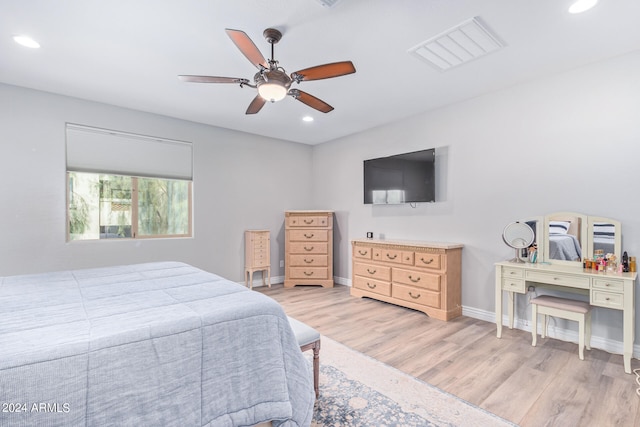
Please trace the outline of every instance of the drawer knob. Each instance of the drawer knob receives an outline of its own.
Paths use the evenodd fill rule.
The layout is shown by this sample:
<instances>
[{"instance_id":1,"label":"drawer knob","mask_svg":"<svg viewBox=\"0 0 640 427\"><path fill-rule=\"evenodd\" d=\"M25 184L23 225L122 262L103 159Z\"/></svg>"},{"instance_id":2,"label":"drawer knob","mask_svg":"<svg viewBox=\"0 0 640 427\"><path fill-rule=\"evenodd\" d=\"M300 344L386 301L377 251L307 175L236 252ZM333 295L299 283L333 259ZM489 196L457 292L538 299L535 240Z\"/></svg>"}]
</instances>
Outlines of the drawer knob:
<instances>
[{"instance_id":1,"label":"drawer knob","mask_svg":"<svg viewBox=\"0 0 640 427\"><path fill-rule=\"evenodd\" d=\"M309 248L305 246L304 249L304 250L308 251L312 251L314 248L313 246L309 247Z\"/></svg>"},{"instance_id":2,"label":"drawer knob","mask_svg":"<svg viewBox=\"0 0 640 427\"><path fill-rule=\"evenodd\" d=\"M304 274L307 276L311 276L313 275L313 271L311 272L306 272L305 270Z\"/></svg>"},{"instance_id":3,"label":"drawer knob","mask_svg":"<svg viewBox=\"0 0 640 427\"><path fill-rule=\"evenodd\" d=\"M417 277L417 279L415 279L410 275L408 276L411 281L415 283L419 282L420 281L420 277Z\"/></svg>"},{"instance_id":4,"label":"drawer knob","mask_svg":"<svg viewBox=\"0 0 640 427\"><path fill-rule=\"evenodd\" d=\"M308 236L305 232L304 237L309 238L315 237L314 236L314 234L313 233L309 235Z\"/></svg>"},{"instance_id":5,"label":"drawer knob","mask_svg":"<svg viewBox=\"0 0 640 427\"><path fill-rule=\"evenodd\" d=\"M431 264L434 260L434 258L429 259L428 261L423 258L421 258L421 261L425 264Z\"/></svg>"},{"instance_id":6,"label":"drawer knob","mask_svg":"<svg viewBox=\"0 0 640 427\"><path fill-rule=\"evenodd\" d=\"M512 271L508 274L514 275L517 273L513 271Z\"/></svg>"},{"instance_id":7,"label":"drawer knob","mask_svg":"<svg viewBox=\"0 0 640 427\"><path fill-rule=\"evenodd\" d=\"M313 222L313 220L306 220L305 218L304 223L307 224L312 224Z\"/></svg>"},{"instance_id":8,"label":"drawer knob","mask_svg":"<svg viewBox=\"0 0 640 427\"><path fill-rule=\"evenodd\" d=\"M367 286L371 289L375 289L377 285L375 284L371 284L367 282Z\"/></svg>"},{"instance_id":9,"label":"drawer knob","mask_svg":"<svg viewBox=\"0 0 640 427\"><path fill-rule=\"evenodd\" d=\"M368 253L369 252L365 250L365 251L360 250L358 251L361 256L367 255Z\"/></svg>"},{"instance_id":10,"label":"drawer knob","mask_svg":"<svg viewBox=\"0 0 640 427\"><path fill-rule=\"evenodd\" d=\"M304 262L309 264L313 263L314 259L309 260L308 261L305 257Z\"/></svg>"},{"instance_id":11,"label":"drawer knob","mask_svg":"<svg viewBox=\"0 0 640 427\"><path fill-rule=\"evenodd\" d=\"M412 292L410 290L409 295L410 297L414 299L416 299L420 298L420 296L422 295L418 294L414 296Z\"/></svg>"},{"instance_id":12,"label":"drawer knob","mask_svg":"<svg viewBox=\"0 0 640 427\"><path fill-rule=\"evenodd\" d=\"M377 270L373 270L372 272L369 268L367 268L367 272L370 274L375 274Z\"/></svg>"},{"instance_id":13,"label":"drawer knob","mask_svg":"<svg viewBox=\"0 0 640 427\"><path fill-rule=\"evenodd\" d=\"M391 255L387 253L386 255L388 259L392 259L392 260L396 258L397 256L397 254L392 256L389 256Z\"/></svg>"}]
</instances>

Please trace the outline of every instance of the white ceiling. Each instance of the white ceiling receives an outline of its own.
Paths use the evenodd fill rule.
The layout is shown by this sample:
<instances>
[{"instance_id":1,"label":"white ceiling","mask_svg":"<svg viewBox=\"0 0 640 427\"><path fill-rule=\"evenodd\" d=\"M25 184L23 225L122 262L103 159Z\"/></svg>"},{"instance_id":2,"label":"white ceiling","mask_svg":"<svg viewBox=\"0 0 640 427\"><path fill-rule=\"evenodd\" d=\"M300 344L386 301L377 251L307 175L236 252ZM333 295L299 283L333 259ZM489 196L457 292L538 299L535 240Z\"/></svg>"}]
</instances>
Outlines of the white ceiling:
<instances>
[{"instance_id":1,"label":"white ceiling","mask_svg":"<svg viewBox=\"0 0 640 427\"><path fill-rule=\"evenodd\" d=\"M566 12L573 0L340 0L332 7L324 7L316 0L0 0L0 82L22 86L311 145L325 142L532 79L547 76L640 48L640 0L600 0L596 8L576 16ZM224 28L244 30L268 59L271 51L261 32L270 26L281 30L284 38L275 46L275 57L288 73L315 65L351 59L358 72L348 76L302 83L296 86L334 106L335 110L325 115L289 97L277 103L267 105L256 115L244 115L247 107L255 95L255 89L229 84L198 84L178 81L177 74L192 74L252 78L257 70L238 50L225 33ZM408 49L476 15L499 37L507 47L464 65L442 73L408 53ZM12 35L27 34L41 42L41 49L28 49L15 44ZM301 120L306 114L316 118L311 124Z\"/></svg>"}]
</instances>

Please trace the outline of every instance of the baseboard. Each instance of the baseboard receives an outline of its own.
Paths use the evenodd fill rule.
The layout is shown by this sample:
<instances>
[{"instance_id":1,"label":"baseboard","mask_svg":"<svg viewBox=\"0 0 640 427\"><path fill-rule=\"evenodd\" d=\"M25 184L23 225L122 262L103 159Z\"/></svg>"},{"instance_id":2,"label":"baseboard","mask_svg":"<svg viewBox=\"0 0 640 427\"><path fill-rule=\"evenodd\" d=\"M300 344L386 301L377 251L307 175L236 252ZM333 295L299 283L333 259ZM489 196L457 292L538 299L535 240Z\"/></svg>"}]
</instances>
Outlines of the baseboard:
<instances>
[{"instance_id":1,"label":"baseboard","mask_svg":"<svg viewBox=\"0 0 640 427\"><path fill-rule=\"evenodd\" d=\"M351 281L351 279L344 278L336 276L334 276L334 283L342 285L351 287L352 286Z\"/></svg>"},{"instance_id":2,"label":"baseboard","mask_svg":"<svg viewBox=\"0 0 640 427\"><path fill-rule=\"evenodd\" d=\"M613 354L623 354L623 342L592 335L591 338L591 347L603 350ZM564 329L549 324L548 333L549 337L576 343L578 342L578 335L577 331ZM469 317L490 322L495 324L496 318L496 313L463 306L463 315ZM531 333L531 323L529 319L523 319L516 317L514 319L514 329L522 330ZM640 356L640 345L634 345L632 357L637 358ZM502 323L504 328L508 328L508 315L504 315ZM538 326L538 331L541 331L542 325L540 322Z\"/></svg>"}]
</instances>

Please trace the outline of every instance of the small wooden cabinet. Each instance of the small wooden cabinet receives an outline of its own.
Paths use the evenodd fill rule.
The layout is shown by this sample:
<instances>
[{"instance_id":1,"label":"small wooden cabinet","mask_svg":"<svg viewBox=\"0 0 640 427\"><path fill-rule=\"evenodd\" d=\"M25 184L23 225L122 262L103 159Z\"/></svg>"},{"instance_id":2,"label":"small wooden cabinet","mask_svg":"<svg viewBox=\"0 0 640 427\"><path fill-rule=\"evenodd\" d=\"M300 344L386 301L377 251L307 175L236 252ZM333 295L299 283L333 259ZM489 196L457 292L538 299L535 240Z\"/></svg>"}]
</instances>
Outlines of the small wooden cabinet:
<instances>
[{"instance_id":1,"label":"small wooden cabinet","mask_svg":"<svg viewBox=\"0 0 640 427\"><path fill-rule=\"evenodd\" d=\"M298 285L320 285L324 287L333 287L333 211L322 211L311 210L307 211L285 211L285 275L284 288L291 287Z\"/></svg>"},{"instance_id":2,"label":"small wooden cabinet","mask_svg":"<svg viewBox=\"0 0 640 427\"><path fill-rule=\"evenodd\" d=\"M255 271L262 271L262 279L263 285L267 284L271 287L270 278L270 232L267 230L245 230L245 284L252 288L253 281L252 276Z\"/></svg>"},{"instance_id":3,"label":"small wooden cabinet","mask_svg":"<svg viewBox=\"0 0 640 427\"><path fill-rule=\"evenodd\" d=\"M399 242L367 239L367 240L352 240L352 282L351 295L371 298L422 311L431 317L442 320L449 320L462 315L461 296L461 257L462 245L453 243Z\"/></svg>"}]
</instances>

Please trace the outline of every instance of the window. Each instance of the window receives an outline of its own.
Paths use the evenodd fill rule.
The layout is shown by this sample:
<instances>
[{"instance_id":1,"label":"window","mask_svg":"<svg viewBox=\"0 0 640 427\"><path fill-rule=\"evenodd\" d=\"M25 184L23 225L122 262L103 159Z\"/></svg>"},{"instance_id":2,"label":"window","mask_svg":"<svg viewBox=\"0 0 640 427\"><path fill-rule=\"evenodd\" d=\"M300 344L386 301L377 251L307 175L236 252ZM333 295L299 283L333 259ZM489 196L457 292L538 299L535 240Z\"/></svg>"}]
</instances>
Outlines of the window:
<instances>
[{"instance_id":1,"label":"window","mask_svg":"<svg viewBox=\"0 0 640 427\"><path fill-rule=\"evenodd\" d=\"M79 172L68 172L68 232L68 240L81 240L123 238L180 237L191 237L191 182L184 180L139 177Z\"/></svg>"},{"instance_id":2,"label":"window","mask_svg":"<svg viewBox=\"0 0 640 427\"><path fill-rule=\"evenodd\" d=\"M192 147L190 143L71 124L66 124L67 194L68 240L80 240L125 238L190 237L192 232Z\"/></svg>"}]
</instances>

